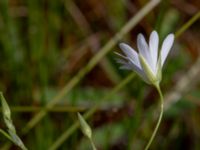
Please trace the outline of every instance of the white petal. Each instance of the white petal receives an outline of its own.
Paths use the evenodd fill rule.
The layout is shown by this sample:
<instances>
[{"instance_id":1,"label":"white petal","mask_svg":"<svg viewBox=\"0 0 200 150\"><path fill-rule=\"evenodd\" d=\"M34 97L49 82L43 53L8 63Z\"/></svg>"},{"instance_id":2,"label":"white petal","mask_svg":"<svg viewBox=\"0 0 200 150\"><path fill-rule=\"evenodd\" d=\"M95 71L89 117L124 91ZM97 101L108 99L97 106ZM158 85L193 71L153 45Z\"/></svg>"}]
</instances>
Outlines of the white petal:
<instances>
[{"instance_id":1,"label":"white petal","mask_svg":"<svg viewBox=\"0 0 200 150\"><path fill-rule=\"evenodd\" d=\"M141 68L138 56L137 52L132 48L128 45L124 43L120 43L119 45L120 49L124 52L128 59L129 59L137 66Z\"/></svg>"},{"instance_id":2,"label":"white petal","mask_svg":"<svg viewBox=\"0 0 200 150\"><path fill-rule=\"evenodd\" d=\"M122 59L117 58L115 59L117 63L123 64L127 64L127 61L126 61Z\"/></svg>"},{"instance_id":3,"label":"white petal","mask_svg":"<svg viewBox=\"0 0 200 150\"><path fill-rule=\"evenodd\" d=\"M143 68L140 68L132 63L130 61L131 68L133 68L133 69L145 82L149 84L150 82L147 77L145 73L142 69Z\"/></svg>"},{"instance_id":4,"label":"white petal","mask_svg":"<svg viewBox=\"0 0 200 150\"><path fill-rule=\"evenodd\" d=\"M123 65L119 67L119 69L128 70L132 70L132 68L128 65Z\"/></svg>"},{"instance_id":5,"label":"white petal","mask_svg":"<svg viewBox=\"0 0 200 150\"><path fill-rule=\"evenodd\" d=\"M161 52L160 51L161 61L161 62L162 67L164 63L171 48L173 44L174 40L174 34L169 34L165 39L162 45Z\"/></svg>"},{"instance_id":6,"label":"white petal","mask_svg":"<svg viewBox=\"0 0 200 150\"><path fill-rule=\"evenodd\" d=\"M139 71L141 72L136 72L146 83L150 84L150 82L147 77L143 70Z\"/></svg>"},{"instance_id":7,"label":"white petal","mask_svg":"<svg viewBox=\"0 0 200 150\"><path fill-rule=\"evenodd\" d=\"M159 40L158 33L155 31L153 31L150 36L149 41L149 49L151 54L153 65L154 72L158 71L156 69L156 68L158 57L158 50Z\"/></svg>"},{"instance_id":8,"label":"white petal","mask_svg":"<svg viewBox=\"0 0 200 150\"><path fill-rule=\"evenodd\" d=\"M148 46L144 37L142 34L139 34L137 38L137 44L139 51L139 52L144 58L147 62L151 68L152 69L153 69L153 65L150 52Z\"/></svg>"},{"instance_id":9,"label":"white petal","mask_svg":"<svg viewBox=\"0 0 200 150\"><path fill-rule=\"evenodd\" d=\"M115 60L123 66L120 66L120 69L124 69L133 70L135 71L135 68L139 68L134 64L134 63L129 60L126 61L122 59L117 59ZM141 69L140 67L139 69ZM138 69L136 69L136 70L137 70Z\"/></svg>"},{"instance_id":10,"label":"white petal","mask_svg":"<svg viewBox=\"0 0 200 150\"><path fill-rule=\"evenodd\" d=\"M122 59L116 59L117 63L121 64L120 69L133 70L133 69L130 63Z\"/></svg>"},{"instance_id":11,"label":"white petal","mask_svg":"<svg viewBox=\"0 0 200 150\"><path fill-rule=\"evenodd\" d=\"M150 82L146 76L146 75L142 69L143 68L140 68L137 66L132 62L131 61L127 62L125 60L121 59L117 59L117 62L123 65L120 66L120 69L131 70L135 71L145 82L150 83Z\"/></svg>"}]
</instances>

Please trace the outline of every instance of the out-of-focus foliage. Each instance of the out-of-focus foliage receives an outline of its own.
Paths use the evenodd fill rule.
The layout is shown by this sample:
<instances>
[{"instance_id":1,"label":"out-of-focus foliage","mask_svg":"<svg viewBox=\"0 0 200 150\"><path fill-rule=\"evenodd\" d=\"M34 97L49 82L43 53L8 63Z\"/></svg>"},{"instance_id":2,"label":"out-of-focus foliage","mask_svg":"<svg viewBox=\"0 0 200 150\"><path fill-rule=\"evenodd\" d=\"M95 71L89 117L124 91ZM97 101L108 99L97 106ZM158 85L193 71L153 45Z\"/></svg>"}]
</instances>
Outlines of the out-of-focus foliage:
<instances>
[{"instance_id":1,"label":"out-of-focus foliage","mask_svg":"<svg viewBox=\"0 0 200 150\"><path fill-rule=\"evenodd\" d=\"M11 108L13 121L16 127L17 133L20 135L23 128L31 118L50 101L93 57L123 26L126 22L140 10L148 1L146 0L120 0L112 1L100 0L0 0L0 89L4 94L9 103ZM53 108L49 112L32 130L22 137L22 139L28 149L39 150L49 149L51 146L77 119L76 113L79 111L84 112L98 104L98 109L88 121L92 129L94 135L93 139L98 149L124 149L143 149L151 134L154 126L153 111L157 109L157 101L158 95L155 89L146 85L137 76L121 90L105 101L103 98L130 73L129 71L119 70L119 66L115 61L115 56L113 52L110 52L82 79L80 83ZM192 149L196 150L200 149L200 128L199 105L200 107L199 79L190 79L196 81L196 86L187 87L189 92L185 93L177 99L178 102L173 105L165 112L164 117L157 135L152 145L152 149ZM177 31L191 18L200 10L200 3L194 0L190 0L190 2L177 0L164 0L152 11L134 28L122 40L136 48L136 35L141 32L148 38L150 32L155 28L159 33L161 41L168 33ZM181 77L185 75L199 57L200 22L198 20L175 40L174 46L170 54L168 61L163 70L163 79L161 83L161 87L164 93L168 93L176 84ZM89 149L90 145L79 130L76 130L58 149ZM0 150L7 141L1 134L0 136ZM6 128L1 117L0 128ZM112 51L119 51L119 47L115 46ZM17 149L13 145L10 149Z\"/></svg>"}]
</instances>

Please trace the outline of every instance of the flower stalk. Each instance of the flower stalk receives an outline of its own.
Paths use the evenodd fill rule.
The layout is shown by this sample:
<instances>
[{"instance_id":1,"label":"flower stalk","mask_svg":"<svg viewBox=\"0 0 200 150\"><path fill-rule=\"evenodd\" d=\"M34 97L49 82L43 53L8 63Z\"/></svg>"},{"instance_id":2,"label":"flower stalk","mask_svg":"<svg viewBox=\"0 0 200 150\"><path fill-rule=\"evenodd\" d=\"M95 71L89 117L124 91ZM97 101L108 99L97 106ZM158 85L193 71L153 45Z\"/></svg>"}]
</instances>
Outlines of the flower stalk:
<instances>
[{"instance_id":1,"label":"flower stalk","mask_svg":"<svg viewBox=\"0 0 200 150\"><path fill-rule=\"evenodd\" d=\"M160 111L159 118L157 122L156 127L155 127L150 139L149 140L149 141L146 146L145 149L146 150L148 150L153 140L154 139L160 125L163 115L163 107L164 109L163 102L163 95L160 88L159 84L155 85L155 86L159 94L160 98Z\"/></svg>"}]
</instances>

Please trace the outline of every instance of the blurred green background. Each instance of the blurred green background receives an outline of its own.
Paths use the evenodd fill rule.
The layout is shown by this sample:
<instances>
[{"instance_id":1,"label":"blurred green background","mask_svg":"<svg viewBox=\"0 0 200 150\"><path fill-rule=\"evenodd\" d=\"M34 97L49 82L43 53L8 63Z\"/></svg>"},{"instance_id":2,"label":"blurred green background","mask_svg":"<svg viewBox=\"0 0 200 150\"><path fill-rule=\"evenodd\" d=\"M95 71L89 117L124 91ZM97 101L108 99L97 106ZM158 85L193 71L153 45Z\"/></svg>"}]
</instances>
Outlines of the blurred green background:
<instances>
[{"instance_id":1,"label":"blurred green background","mask_svg":"<svg viewBox=\"0 0 200 150\"><path fill-rule=\"evenodd\" d=\"M18 133L29 150L42 150L51 149L59 139L64 139L55 148L61 150L86 150L91 148L87 139L82 134L78 128L68 137L62 137L63 133L70 132L70 127L77 119L76 111L83 113L98 105L98 107L88 121L93 130L95 144L99 150L138 150L143 149L151 135L157 118L158 110L157 104L159 96L154 88L146 84L130 71L120 70L115 60L116 56L112 51L120 51L117 45L93 67L85 67L91 59L99 53L102 47L120 31L127 22L150 1L147 0L57 0L0 0L0 89L3 93L12 111L12 117ZM198 19L175 39L175 43L163 71L163 78L161 85L165 97L167 107L161 125L151 148L155 150L181 149L194 150L200 150L200 87L198 74L200 67L199 59L200 43L200 23ZM197 0L184 1L178 0L163 0L152 10L129 32L118 41L123 41L136 48L136 38L138 33L143 33L148 38L151 31L157 29L161 41L170 32L176 33L193 17L199 12L200 4ZM56 98L60 100L51 107L42 119L29 128L27 124L39 112ZM8 142L6 138L0 135L0 149L19 149ZM118 91L108 96L115 87L120 85L128 76L130 81L119 88ZM0 117L0 129L6 129L2 117ZM80 73L83 69L86 73Z\"/></svg>"}]
</instances>

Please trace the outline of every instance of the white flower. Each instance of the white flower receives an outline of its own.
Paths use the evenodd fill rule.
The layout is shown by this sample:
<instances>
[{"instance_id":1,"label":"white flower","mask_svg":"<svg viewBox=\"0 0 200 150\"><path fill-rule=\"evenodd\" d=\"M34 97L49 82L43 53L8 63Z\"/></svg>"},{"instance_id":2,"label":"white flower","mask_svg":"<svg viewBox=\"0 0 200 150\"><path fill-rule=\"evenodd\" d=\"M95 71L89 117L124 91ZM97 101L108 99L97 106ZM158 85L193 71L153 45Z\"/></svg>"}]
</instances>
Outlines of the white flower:
<instances>
[{"instance_id":1,"label":"white flower","mask_svg":"<svg viewBox=\"0 0 200 150\"><path fill-rule=\"evenodd\" d=\"M118 59L118 62L123 65L120 68L124 69L133 70L146 82L150 84L157 84L161 81L162 75L162 68L169 52L173 44L174 40L174 34L169 34L164 40L162 44L160 52L158 52L159 46L159 39L157 31L153 31L150 36L149 40L149 44L148 45L142 33L137 36L137 45L139 52L138 54L133 48L132 48L128 45L124 43L120 43L119 46L125 55L126 56L120 55L122 54L116 53L120 56L124 59Z\"/></svg>"}]
</instances>

